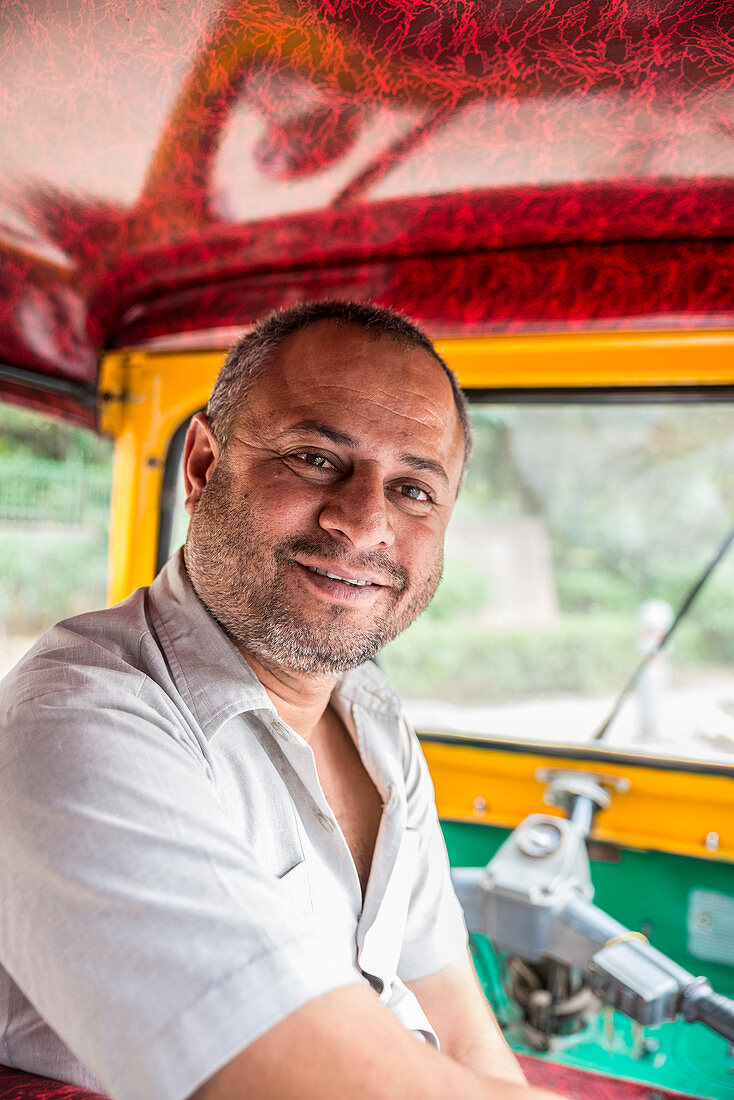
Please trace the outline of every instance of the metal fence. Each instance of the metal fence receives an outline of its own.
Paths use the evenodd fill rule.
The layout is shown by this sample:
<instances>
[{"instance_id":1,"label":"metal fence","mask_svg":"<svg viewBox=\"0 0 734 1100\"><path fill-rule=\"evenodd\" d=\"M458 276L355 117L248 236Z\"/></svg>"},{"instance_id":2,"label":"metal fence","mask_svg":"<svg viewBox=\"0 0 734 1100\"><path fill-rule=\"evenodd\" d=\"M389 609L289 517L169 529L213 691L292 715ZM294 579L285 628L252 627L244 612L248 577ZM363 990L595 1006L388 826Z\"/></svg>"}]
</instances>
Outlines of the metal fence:
<instances>
[{"instance_id":1,"label":"metal fence","mask_svg":"<svg viewBox=\"0 0 734 1100\"><path fill-rule=\"evenodd\" d=\"M82 525L104 521L109 508L111 485L111 470L110 466L86 465L78 461L62 462L12 456L0 459L0 521L31 523L49 522L70 525Z\"/></svg>"}]
</instances>

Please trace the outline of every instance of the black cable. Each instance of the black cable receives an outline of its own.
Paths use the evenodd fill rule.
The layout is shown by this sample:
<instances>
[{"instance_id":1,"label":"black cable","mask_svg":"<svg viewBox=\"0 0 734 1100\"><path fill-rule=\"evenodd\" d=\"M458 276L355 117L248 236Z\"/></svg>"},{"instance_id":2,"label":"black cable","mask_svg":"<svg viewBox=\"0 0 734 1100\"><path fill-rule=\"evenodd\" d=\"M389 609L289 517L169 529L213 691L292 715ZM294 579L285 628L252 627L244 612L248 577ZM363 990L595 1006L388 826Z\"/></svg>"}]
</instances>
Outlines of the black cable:
<instances>
[{"instance_id":1,"label":"black cable","mask_svg":"<svg viewBox=\"0 0 734 1100\"><path fill-rule=\"evenodd\" d=\"M706 582L734 541L734 527L726 538L716 554L688 593L668 629L659 641L642 659L617 699L605 721L592 737L591 741L602 740L618 714L623 704L636 685L642 673L648 664L665 646L680 622L687 613Z\"/></svg>"}]
</instances>

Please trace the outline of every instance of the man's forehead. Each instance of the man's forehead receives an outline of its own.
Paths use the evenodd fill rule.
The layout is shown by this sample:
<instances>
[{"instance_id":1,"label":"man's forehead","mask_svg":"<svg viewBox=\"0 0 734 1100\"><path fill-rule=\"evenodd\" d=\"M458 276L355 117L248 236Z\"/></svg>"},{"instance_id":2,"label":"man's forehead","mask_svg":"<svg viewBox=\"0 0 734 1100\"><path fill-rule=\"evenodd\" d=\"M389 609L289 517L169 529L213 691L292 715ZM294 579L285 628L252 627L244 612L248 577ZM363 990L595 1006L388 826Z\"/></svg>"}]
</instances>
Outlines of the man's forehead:
<instances>
[{"instance_id":1,"label":"man's forehead","mask_svg":"<svg viewBox=\"0 0 734 1100\"><path fill-rule=\"evenodd\" d=\"M416 356L441 369L440 365L427 349L390 333L368 329L357 323L325 319L320 319L296 331L285 338L273 354L271 362L274 367L279 363L289 363L301 360L304 353L317 349L318 355L314 362L315 367L319 361L326 364L346 353L353 355L368 355L377 359L388 358L392 361L412 361Z\"/></svg>"},{"instance_id":2,"label":"man's forehead","mask_svg":"<svg viewBox=\"0 0 734 1100\"><path fill-rule=\"evenodd\" d=\"M272 355L262 374L253 382L237 419L236 434L253 432L269 439L309 422L357 436L361 425L396 436L419 437L427 460L438 457L451 467L450 454L458 446L463 465L464 438L451 384L441 364L430 351L386 334L375 334L355 324L334 322L327 319L312 323L287 337Z\"/></svg>"},{"instance_id":3,"label":"man's forehead","mask_svg":"<svg viewBox=\"0 0 734 1100\"><path fill-rule=\"evenodd\" d=\"M312 396L316 401L321 393L342 389L361 394L365 399L392 400L398 405L407 396L416 396L438 411L455 405L448 378L439 361L425 348L394 338L391 334L374 333L358 325L325 319L311 324L287 337L273 354L265 370L250 391L253 397L260 384L274 406L284 406L290 397L302 398Z\"/></svg>"}]
</instances>

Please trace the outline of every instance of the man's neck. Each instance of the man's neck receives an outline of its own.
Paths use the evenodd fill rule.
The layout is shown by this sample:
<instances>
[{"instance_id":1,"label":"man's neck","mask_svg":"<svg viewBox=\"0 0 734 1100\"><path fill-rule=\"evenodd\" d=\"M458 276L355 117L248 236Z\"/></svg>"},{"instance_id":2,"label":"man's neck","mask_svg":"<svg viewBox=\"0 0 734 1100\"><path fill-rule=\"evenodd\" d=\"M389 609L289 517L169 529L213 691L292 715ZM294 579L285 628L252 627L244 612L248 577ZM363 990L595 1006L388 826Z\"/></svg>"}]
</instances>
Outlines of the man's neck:
<instances>
[{"instance_id":1,"label":"man's neck","mask_svg":"<svg viewBox=\"0 0 734 1100\"><path fill-rule=\"evenodd\" d=\"M338 677L333 674L315 674L301 673L272 664L265 664L243 649L239 650L264 687L280 718L308 742L312 739L327 708Z\"/></svg>"}]
</instances>

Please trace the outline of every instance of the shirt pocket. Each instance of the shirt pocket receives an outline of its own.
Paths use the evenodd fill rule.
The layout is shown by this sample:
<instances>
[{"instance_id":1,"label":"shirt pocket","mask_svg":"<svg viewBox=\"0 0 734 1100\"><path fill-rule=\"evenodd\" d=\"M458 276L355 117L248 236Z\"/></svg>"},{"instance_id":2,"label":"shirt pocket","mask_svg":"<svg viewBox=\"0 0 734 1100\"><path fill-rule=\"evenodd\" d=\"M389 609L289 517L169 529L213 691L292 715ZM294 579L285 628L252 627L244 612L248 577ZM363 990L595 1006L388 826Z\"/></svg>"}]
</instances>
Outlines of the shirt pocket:
<instances>
[{"instance_id":1,"label":"shirt pocket","mask_svg":"<svg viewBox=\"0 0 734 1100\"><path fill-rule=\"evenodd\" d=\"M419 848L419 834L417 829L407 828L404 832L387 886L377 914L365 937L359 956L359 965L363 972L379 979L382 986L381 999L389 999L391 986L402 950L410 902L417 873Z\"/></svg>"},{"instance_id":2,"label":"shirt pocket","mask_svg":"<svg viewBox=\"0 0 734 1100\"><path fill-rule=\"evenodd\" d=\"M278 889L284 904L290 912L296 912L302 910L310 914L313 909L307 864L302 855L298 860L276 876L278 883Z\"/></svg>"}]
</instances>

